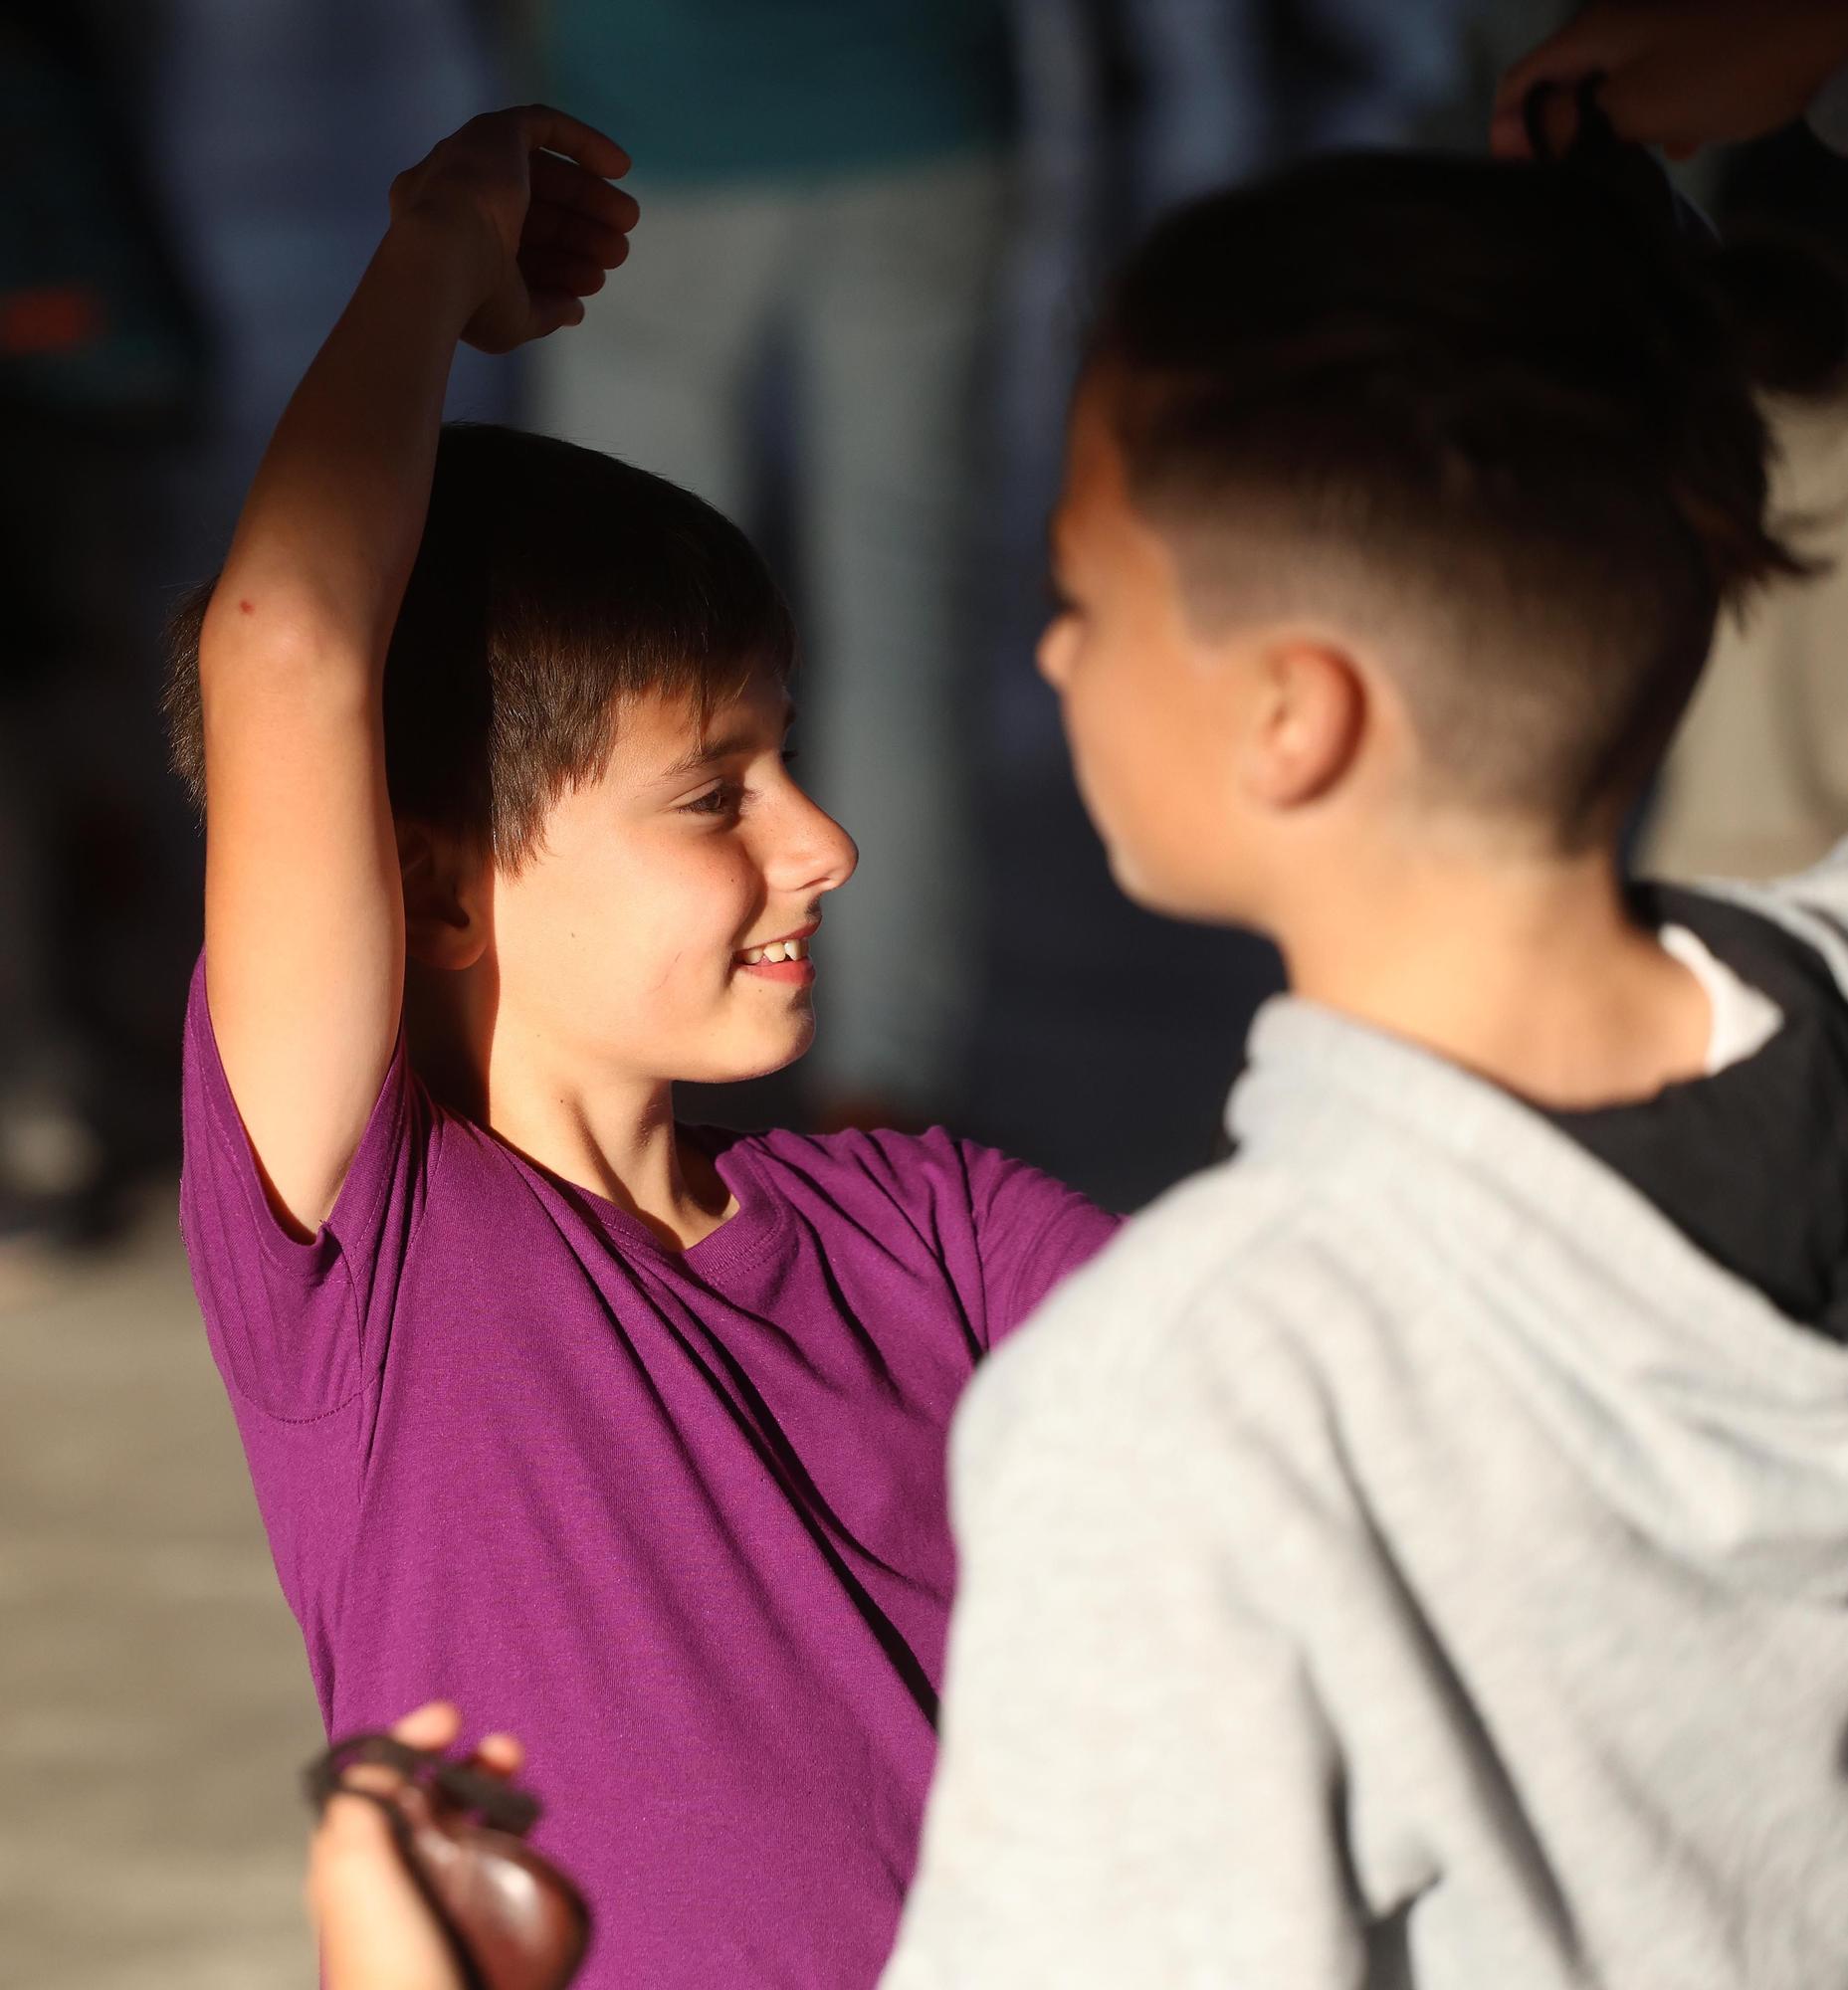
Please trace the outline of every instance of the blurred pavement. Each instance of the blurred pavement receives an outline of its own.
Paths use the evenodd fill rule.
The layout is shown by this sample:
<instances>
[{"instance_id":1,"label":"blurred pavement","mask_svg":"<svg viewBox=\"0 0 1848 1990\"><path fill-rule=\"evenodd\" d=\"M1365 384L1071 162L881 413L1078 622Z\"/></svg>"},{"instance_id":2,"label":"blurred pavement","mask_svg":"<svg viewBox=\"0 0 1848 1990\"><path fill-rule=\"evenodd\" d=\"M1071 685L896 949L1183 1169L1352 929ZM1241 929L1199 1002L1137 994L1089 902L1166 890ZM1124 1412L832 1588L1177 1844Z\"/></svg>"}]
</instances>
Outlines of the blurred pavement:
<instances>
[{"instance_id":1,"label":"blurred pavement","mask_svg":"<svg viewBox=\"0 0 1848 1990\"><path fill-rule=\"evenodd\" d=\"M0 1990L306 1990L315 1982L314 1952L299 1900L308 1813L296 1794L296 1772L322 1740L300 1635L277 1587L230 1413L194 1307L168 1188L152 1197L125 1242L80 1263L53 1264L0 1243Z\"/></svg>"}]
</instances>

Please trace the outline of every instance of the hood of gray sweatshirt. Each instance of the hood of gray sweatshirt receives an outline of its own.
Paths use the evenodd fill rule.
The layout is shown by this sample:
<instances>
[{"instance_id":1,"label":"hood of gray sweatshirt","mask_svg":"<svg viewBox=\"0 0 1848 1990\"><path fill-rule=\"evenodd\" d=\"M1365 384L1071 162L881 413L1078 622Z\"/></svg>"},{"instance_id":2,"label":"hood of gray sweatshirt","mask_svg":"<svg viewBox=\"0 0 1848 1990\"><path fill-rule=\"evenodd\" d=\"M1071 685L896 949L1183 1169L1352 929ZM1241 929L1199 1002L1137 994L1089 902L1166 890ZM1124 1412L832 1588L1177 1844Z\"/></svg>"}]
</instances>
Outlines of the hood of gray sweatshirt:
<instances>
[{"instance_id":1,"label":"hood of gray sweatshirt","mask_svg":"<svg viewBox=\"0 0 1848 1990\"><path fill-rule=\"evenodd\" d=\"M1483 1342L1558 1445L1619 1515L1672 1553L1728 1581L1848 1601L1848 1348L1782 1316L1756 1290L1729 1276L1660 1219L1641 1193L1583 1154L1540 1114L1455 1067L1307 1004L1280 1002L1258 1022L1249 1077L1228 1105L1228 1124L1249 1156L1308 1158L1332 1114L1349 1126L1336 1175L1358 1169L1367 1208L1381 1215L1403 1200L1442 1244L1453 1276L1482 1276L1498 1330ZM1848 1003L1848 935L1813 897L1816 882L1770 891L1727 887L1713 893L1775 922L1824 957ZM1389 1155L1424 1134L1444 1169L1441 1199L1429 1174L1390 1179ZM1309 1112L1297 1075L1315 1070L1318 1109ZM1770 1156L1733 1155L1741 1172L1769 1163Z\"/></svg>"}]
</instances>

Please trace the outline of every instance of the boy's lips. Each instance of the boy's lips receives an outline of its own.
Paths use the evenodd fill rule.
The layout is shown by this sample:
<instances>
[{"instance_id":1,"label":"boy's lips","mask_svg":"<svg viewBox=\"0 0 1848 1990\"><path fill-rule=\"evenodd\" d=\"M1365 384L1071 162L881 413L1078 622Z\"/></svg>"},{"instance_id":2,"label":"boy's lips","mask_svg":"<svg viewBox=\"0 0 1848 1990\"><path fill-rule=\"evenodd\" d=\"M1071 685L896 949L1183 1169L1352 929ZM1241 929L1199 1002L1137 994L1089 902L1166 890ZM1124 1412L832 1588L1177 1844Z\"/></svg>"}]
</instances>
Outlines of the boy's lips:
<instances>
[{"instance_id":1,"label":"boy's lips","mask_svg":"<svg viewBox=\"0 0 1848 1990\"><path fill-rule=\"evenodd\" d=\"M759 978L800 986L811 985L815 978L814 962L806 958L775 961L763 960L753 964L740 963L737 971Z\"/></svg>"}]
</instances>

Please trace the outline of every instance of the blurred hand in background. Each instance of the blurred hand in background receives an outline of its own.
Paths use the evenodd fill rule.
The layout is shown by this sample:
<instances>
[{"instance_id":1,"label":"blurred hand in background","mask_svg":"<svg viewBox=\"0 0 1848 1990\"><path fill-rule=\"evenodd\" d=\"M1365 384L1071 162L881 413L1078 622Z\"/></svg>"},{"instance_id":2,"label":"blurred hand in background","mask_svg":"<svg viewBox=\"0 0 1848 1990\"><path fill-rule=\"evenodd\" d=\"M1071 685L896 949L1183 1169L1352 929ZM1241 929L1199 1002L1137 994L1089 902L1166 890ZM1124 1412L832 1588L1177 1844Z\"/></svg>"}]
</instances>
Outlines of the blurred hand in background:
<instances>
[{"instance_id":1,"label":"blurred hand in background","mask_svg":"<svg viewBox=\"0 0 1848 1990\"><path fill-rule=\"evenodd\" d=\"M1597 99L1619 136L1684 159L1708 144L1735 143L1764 135L1803 116L1817 94L1848 58L1848 9L1835 0L1590 0L1568 23L1509 68L1498 89L1491 132L1492 149L1504 157L1531 155L1522 104L1537 84L1563 86L1562 97L1589 76L1603 76Z\"/></svg>"}]
</instances>

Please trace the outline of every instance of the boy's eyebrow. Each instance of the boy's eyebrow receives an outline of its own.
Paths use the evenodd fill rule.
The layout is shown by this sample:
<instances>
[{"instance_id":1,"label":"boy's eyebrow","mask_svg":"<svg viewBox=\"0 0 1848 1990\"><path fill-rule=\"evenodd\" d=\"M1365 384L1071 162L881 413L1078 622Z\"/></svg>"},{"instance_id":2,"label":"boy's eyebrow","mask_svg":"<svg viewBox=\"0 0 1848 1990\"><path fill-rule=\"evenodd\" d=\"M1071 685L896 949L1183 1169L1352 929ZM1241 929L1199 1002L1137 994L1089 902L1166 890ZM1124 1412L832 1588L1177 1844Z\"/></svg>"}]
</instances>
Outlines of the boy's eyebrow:
<instances>
[{"instance_id":1,"label":"boy's eyebrow","mask_svg":"<svg viewBox=\"0 0 1848 1990\"><path fill-rule=\"evenodd\" d=\"M664 781L678 779L700 772L724 760L752 750L760 744L760 735L755 726L704 739L663 771L660 778ZM795 722L796 708L793 699L785 696L782 709L780 733L786 735Z\"/></svg>"}]
</instances>

